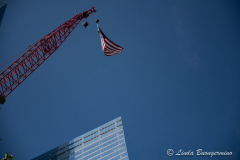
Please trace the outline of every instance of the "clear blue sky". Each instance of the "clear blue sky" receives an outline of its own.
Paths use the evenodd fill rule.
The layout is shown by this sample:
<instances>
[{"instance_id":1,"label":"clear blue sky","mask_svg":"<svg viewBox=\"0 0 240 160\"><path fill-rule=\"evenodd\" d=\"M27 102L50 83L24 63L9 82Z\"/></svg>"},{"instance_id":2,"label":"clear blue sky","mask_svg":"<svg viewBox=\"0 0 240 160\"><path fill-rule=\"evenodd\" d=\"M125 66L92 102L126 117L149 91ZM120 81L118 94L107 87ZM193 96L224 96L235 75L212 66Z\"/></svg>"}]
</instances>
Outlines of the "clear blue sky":
<instances>
[{"instance_id":1,"label":"clear blue sky","mask_svg":"<svg viewBox=\"0 0 240 160\"><path fill-rule=\"evenodd\" d=\"M102 1L86 0L57 0L40 1L24 0L5 0L8 4L2 22L0 30L0 64L42 37L75 15L75 10L81 12L95 6L98 12L88 18L89 26L86 30L80 23L59 49L13 92L8 96L5 104L1 106L0 115L0 145L0 157L3 157L6 151L14 155L16 160L28 160L93 129L117 117L122 117L130 160L189 159L240 159L240 29L240 3L236 0L184 0L160 0L118 1L108 0ZM96 17L100 19L100 26L103 31L110 39L124 48L122 52L115 56L107 57L102 53L99 37L95 21ZM218 156L212 157L208 156L169 157L166 153L170 148L177 152L180 148L185 151L201 149L205 151L230 151L234 154L230 157Z\"/></svg>"}]
</instances>

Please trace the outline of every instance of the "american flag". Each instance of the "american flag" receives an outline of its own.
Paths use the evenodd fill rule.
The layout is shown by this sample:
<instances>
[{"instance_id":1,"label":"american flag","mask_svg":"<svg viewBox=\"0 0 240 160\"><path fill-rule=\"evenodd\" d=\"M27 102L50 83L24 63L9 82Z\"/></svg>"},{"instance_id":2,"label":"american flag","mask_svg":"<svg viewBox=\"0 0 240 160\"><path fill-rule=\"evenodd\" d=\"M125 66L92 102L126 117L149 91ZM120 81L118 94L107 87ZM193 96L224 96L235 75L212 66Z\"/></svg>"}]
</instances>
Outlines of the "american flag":
<instances>
[{"instance_id":1,"label":"american flag","mask_svg":"<svg viewBox=\"0 0 240 160\"><path fill-rule=\"evenodd\" d=\"M99 27L98 28L98 32L100 35L101 42L103 53L107 56L111 56L117 54L123 50L124 49L120 46L116 44L106 37L105 35Z\"/></svg>"}]
</instances>

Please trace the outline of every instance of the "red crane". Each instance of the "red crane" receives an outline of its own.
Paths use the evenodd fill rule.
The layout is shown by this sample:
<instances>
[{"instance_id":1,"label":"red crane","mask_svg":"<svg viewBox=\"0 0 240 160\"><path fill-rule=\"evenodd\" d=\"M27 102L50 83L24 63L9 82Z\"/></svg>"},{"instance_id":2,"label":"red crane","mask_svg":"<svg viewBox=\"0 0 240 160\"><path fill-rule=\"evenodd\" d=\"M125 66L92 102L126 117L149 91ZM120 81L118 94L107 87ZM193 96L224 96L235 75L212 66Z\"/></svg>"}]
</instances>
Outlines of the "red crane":
<instances>
[{"instance_id":1,"label":"red crane","mask_svg":"<svg viewBox=\"0 0 240 160\"><path fill-rule=\"evenodd\" d=\"M20 57L5 69L0 75L0 104L4 103L7 96L18 86L32 73L47 59L59 48L66 39L79 23L83 18L87 18L91 13L96 12L96 11L95 7L92 7L92 8L88 10L76 15L67 21L62 24L58 27L39 40L33 45ZM84 22L84 27L88 26L87 22Z\"/></svg>"}]
</instances>

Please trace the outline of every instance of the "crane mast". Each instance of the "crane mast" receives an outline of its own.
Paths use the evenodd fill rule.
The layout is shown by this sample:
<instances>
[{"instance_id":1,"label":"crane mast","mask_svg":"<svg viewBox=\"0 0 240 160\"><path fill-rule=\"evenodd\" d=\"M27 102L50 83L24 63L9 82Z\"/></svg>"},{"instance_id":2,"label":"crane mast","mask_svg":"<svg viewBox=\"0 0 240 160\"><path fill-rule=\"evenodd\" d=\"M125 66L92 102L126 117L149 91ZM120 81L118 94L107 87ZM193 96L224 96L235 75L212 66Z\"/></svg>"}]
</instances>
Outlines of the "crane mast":
<instances>
[{"instance_id":1,"label":"crane mast","mask_svg":"<svg viewBox=\"0 0 240 160\"><path fill-rule=\"evenodd\" d=\"M32 73L47 59L59 48L66 39L79 23L83 18L87 18L91 13L96 12L96 10L93 6L92 8L88 10L76 15L67 21L62 24L57 28L52 31L45 36L43 37L34 44L20 57L5 69L0 75L0 104L3 104L5 102L5 98L17 87Z\"/></svg>"}]
</instances>

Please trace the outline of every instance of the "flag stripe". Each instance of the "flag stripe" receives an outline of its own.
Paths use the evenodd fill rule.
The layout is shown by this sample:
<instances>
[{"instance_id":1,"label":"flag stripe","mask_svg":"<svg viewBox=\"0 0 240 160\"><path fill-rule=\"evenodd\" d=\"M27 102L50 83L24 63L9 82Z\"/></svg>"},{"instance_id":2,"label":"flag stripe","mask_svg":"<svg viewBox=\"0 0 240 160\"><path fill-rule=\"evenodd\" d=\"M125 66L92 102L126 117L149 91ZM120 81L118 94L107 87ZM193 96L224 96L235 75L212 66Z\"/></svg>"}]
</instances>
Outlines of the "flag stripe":
<instances>
[{"instance_id":1,"label":"flag stripe","mask_svg":"<svg viewBox=\"0 0 240 160\"><path fill-rule=\"evenodd\" d=\"M105 48L109 49L107 50L119 51L119 52L123 49L116 49L106 43L105 44Z\"/></svg>"},{"instance_id":2,"label":"flag stripe","mask_svg":"<svg viewBox=\"0 0 240 160\"><path fill-rule=\"evenodd\" d=\"M120 52L123 48L121 48L112 43L111 44L107 38L104 39L106 40L102 39L102 45L104 49L105 47L109 49L109 50L113 50L114 51L115 50Z\"/></svg>"},{"instance_id":3,"label":"flag stripe","mask_svg":"<svg viewBox=\"0 0 240 160\"><path fill-rule=\"evenodd\" d=\"M105 40L106 38L107 42L113 44L116 48L120 48L123 49L123 48L113 42L108 38L106 36Z\"/></svg>"},{"instance_id":4,"label":"flag stripe","mask_svg":"<svg viewBox=\"0 0 240 160\"><path fill-rule=\"evenodd\" d=\"M105 39L106 44L113 49L118 50L122 50L123 48L117 46L109 42L108 39Z\"/></svg>"}]
</instances>

